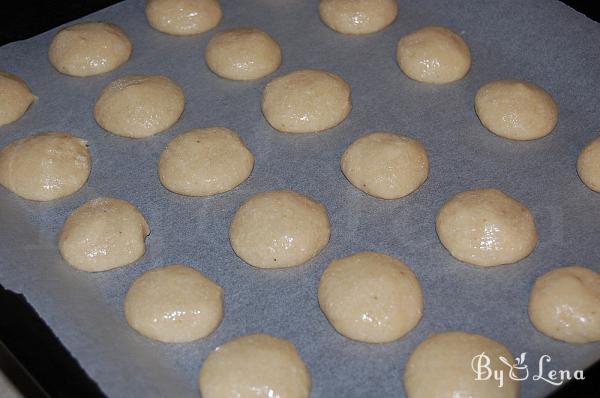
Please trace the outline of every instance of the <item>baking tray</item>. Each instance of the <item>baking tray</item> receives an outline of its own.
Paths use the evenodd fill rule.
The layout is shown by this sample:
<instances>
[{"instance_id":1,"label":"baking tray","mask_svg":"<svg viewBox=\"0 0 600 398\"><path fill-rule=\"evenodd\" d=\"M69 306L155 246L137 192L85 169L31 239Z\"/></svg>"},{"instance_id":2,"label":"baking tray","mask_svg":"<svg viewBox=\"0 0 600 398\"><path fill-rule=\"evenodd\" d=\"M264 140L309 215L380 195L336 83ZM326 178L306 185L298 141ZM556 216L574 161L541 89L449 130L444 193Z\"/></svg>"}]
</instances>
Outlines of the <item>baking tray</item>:
<instances>
[{"instance_id":1,"label":"baking tray","mask_svg":"<svg viewBox=\"0 0 600 398\"><path fill-rule=\"evenodd\" d=\"M0 128L0 146L37 132L64 129L88 140L93 161L90 180L78 193L61 200L44 203L28 202L0 188L0 282L6 287L23 294L108 397L148 396L197 397L196 377L209 351L235 336L261 331L292 340L312 372L314 397L403 396L402 378L405 361L417 344L433 332L459 329L483 334L506 344L515 355L525 352L532 372L543 353L553 358L545 369L583 369L600 357L600 344L574 345L556 341L536 331L527 318L527 296L535 278L555 267L578 263L600 271L600 195L589 190L579 180L574 167L579 150L599 132L600 25L555 1L399 1L399 17L387 30L358 38L333 32L319 20L316 1L287 0L223 1L224 18L215 30L194 37L174 37L152 30L145 20L142 0L129 0L82 19L113 21L126 31L135 47L130 62L109 74L81 79L58 74L47 61L47 47L56 30L0 48L0 68L20 75L39 98L19 122ZM319 309L316 292L321 272L333 259L362 250L373 250L396 256L411 266L424 288L424 317L414 330L398 342L376 345L354 342L336 333ZM326 204L333 225L330 243L320 255L303 266L280 270L258 270L237 259L228 243L228 225L237 207L256 192L285 188L302 192ZM535 217L540 238L534 254L514 265L482 269L458 262L438 243L434 223L436 210L454 193L476 187L498 187L528 205ZM194 265L225 289L225 312L222 324L211 336L193 343L174 345L150 341L128 328L122 310L125 293L132 281L150 268L176 262ZM151 227L145 256L133 265L105 273L91 274L75 271L61 259L56 246L58 232L69 213L84 202L102 194L132 201L145 215ZM159 154L169 140L187 129L222 125L238 131L257 158L252 177L233 191L207 199L177 196L161 187L156 170ZM265 84L273 78L299 68L322 68L338 73L352 85L353 111L341 125L318 135L292 135L275 132L260 113L260 95ZM418 191L402 200L385 201L370 197L350 185L339 170L339 159L345 148L360 135L373 130L397 131L417 138L429 149L430 177ZM188 102L180 121L166 132L142 141L113 136L96 125L92 112L97 95L112 79L131 73L165 74L182 85ZM515 142L496 137L481 126L473 110L473 96L482 83L501 78L517 78L533 81L548 90L560 105L559 124L550 136L533 142ZM471 47L473 68L463 81L441 86L416 83L404 76L395 63L395 43L406 33L430 24L442 24L460 33ZM278 39L285 57L281 68L271 76L255 82L235 82L217 78L203 63L203 50L214 32L238 26L257 26ZM530 378L522 383L523 397L542 396L557 387Z\"/></svg>"}]
</instances>

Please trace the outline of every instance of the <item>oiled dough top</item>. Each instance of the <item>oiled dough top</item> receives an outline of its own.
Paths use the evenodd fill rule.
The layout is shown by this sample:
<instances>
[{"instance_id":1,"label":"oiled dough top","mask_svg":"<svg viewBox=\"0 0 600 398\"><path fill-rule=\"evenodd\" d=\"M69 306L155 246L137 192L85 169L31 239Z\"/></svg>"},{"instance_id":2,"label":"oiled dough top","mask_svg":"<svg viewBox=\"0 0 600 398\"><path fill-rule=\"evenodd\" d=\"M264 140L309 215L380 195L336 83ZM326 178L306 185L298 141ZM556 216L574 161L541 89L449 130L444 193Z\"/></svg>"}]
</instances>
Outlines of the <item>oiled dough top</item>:
<instances>
[{"instance_id":1,"label":"oiled dough top","mask_svg":"<svg viewBox=\"0 0 600 398\"><path fill-rule=\"evenodd\" d=\"M146 4L146 16L151 26L161 32L174 35L190 35L202 33L215 27L220 21L222 17L222 11L218 0L148 0Z\"/></svg>"},{"instance_id":2,"label":"oiled dough top","mask_svg":"<svg viewBox=\"0 0 600 398\"><path fill-rule=\"evenodd\" d=\"M35 98L26 83L15 75L5 72L0 71L0 126L2 126L15 121L22 117L34 100Z\"/></svg>"},{"instance_id":3,"label":"oiled dough top","mask_svg":"<svg viewBox=\"0 0 600 398\"><path fill-rule=\"evenodd\" d=\"M600 137L597 137L588 143L579 155L577 163L577 171L584 184L596 192L600 192Z\"/></svg>"},{"instance_id":4,"label":"oiled dough top","mask_svg":"<svg viewBox=\"0 0 600 398\"><path fill-rule=\"evenodd\" d=\"M397 0L320 0L319 10L321 18L330 28L341 33L348 34L366 34L376 32L382 30L393 22L397 16L398 10Z\"/></svg>"}]
</instances>

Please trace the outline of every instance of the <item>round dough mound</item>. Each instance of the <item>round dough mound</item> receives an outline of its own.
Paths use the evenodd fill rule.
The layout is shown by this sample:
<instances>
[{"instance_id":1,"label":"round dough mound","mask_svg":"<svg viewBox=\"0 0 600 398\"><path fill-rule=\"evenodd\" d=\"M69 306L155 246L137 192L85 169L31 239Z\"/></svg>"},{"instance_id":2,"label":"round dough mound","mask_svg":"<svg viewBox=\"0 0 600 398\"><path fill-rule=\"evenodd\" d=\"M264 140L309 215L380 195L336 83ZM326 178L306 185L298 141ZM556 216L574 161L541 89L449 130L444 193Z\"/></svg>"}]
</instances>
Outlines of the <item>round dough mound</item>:
<instances>
[{"instance_id":1,"label":"round dough mound","mask_svg":"<svg viewBox=\"0 0 600 398\"><path fill-rule=\"evenodd\" d=\"M226 79L239 80L250 80L259 79L275 71L281 63L281 50L277 42L265 32L254 28L237 28L224 31L216 35L209 41L205 53L205 59L208 66L214 73Z\"/></svg>"},{"instance_id":2,"label":"round dough mound","mask_svg":"<svg viewBox=\"0 0 600 398\"><path fill-rule=\"evenodd\" d=\"M320 16L324 23L334 30L341 33L358 35L372 33L382 30L391 24L396 18L398 11L397 0L321 0L319 7Z\"/></svg>"},{"instance_id":3,"label":"round dough mound","mask_svg":"<svg viewBox=\"0 0 600 398\"><path fill-rule=\"evenodd\" d=\"M222 11L218 0L148 0L146 7L146 16L151 26L157 30L172 35L192 35L205 32L217 26L222 17Z\"/></svg>"},{"instance_id":4,"label":"round dough mound","mask_svg":"<svg viewBox=\"0 0 600 398\"><path fill-rule=\"evenodd\" d=\"M160 156L158 171L161 182L169 190L179 194L191 196L207 196L229 191L237 186L247 179L253 169L254 157L245 145L238 134L226 128L218 127L195 129L176 136L167 146Z\"/></svg>"},{"instance_id":5,"label":"round dough mound","mask_svg":"<svg viewBox=\"0 0 600 398\"><path fill-rule=\"evenodd\" d=\"M217 284L191 267L179 264L174 264L149 270L133 282L125 298L124 311L126 319L130 326L144 336L167 343L179 343L193 341L208 336L217 328L223 318L223 289Z\"/></svg>"},{"instance_id":6,"label":"round dough mound","mask_svg":"<svg viewBox=\"0 0 600 398\"><path fill-rule=\"evenodd\" d=\"M484 127L499 136L515 140L532 140L546 136L554 129L558 120L558 107L550 94L540 87L529 82L516 80L500 80L487 83L478 90L475 99L475 110Z\"/></svg>"},{"instance_id":7,"label":"round dough mound","mask_svg":"<svg viewBox=\"0 0 600 398\"><path fill-rule=\"evenodd\" d=\"M513 356L505 346L494 340L480 335L457 331L433 334L419 344L411 355L405 367L404 380L404 386L408 398L457 397L517 398L519 394L519 383L508 376L508 368L498 357L505 357L511 364ZM478 356L484 353L490 360L488 367L493 371L505 371L504 383L502 387L498 387L498 381L491 377L487 380L477 380L472 365L477 369ZM482 367L486 362L482 357Z\"/></svg>"},{"instance_id":8,"label":"round dough mound","mask_svg":"<svg viewBox=\"0 0 600 398\"><path fill-rule=\"evenodd\" d=\"M250 265L261 268L278 268L295 266L306 262L317 255L328 243L330 235L330 224L328 215L324 206L310 198L292 191L273 191L256 194L244 203L237 211L232 221L229 233L231 245L236 254Z\"/></svg>"},{"instance_id":9,"label":"round dough mound","mask_svg":"<svg viewBox=\"0 0 600 398\"><path fill-rule=\"evenodd\" d=\"M173 81L165 76L155 75L129 75L111 82L101 93L95 105L95 117L98 124L107 131L117 135L133 138L141 138L148 137L168 129L175 124L184 110L185 100L182 89Z\"/></svg>"},{"instance_id":10,"label":"round dough mound","mask_svg":"<svg viewBox=\"0 0 600 398\"><path fill-rule=\"evenodd\" d=\"M341 159L341 169L350 182L359 189L375 197L386 199L395 199L403 197L413 192L424 183L428 176L429 164L426 150L422 144L416 140L402 135L384 132L373 132L360 137L347 148Z\"/></svg>"},{"instance_id":11,"label":"round dough mound","mask_svg":"<svg viewBox=\"0 0 600 398\"><path fill-rule=\"evenodd\" d=\"M516 200L497 189L478 189L458 193L443 205L438 212L436 222L437 233L443 245L454 257L463 262L486 267L514 263L528 256L533 250L537 242L537 232L533 217L529 209Z\"/></svg>"},{"instance_id":12,"label":"round dough mound","mask_svg":"<svg viewBox=\"0 0 600 398\"><path fill-rule=\"evenodd\" d=\"M461 36L444 27L438 26L427 26L400 38L397 49L397 62L403 72L411 79L422 82L440 84L449 83L462 79L469 71L471 64L471 57L469 48Z\"/></svg>"},{"instance_id":13,"label":"round dough mound","mask_svg":"<svg viewBox=\"0 0 600 398\"><path fill-rule=\"evenodd\" d=\"M421 287L415 275L407 265L393 257L373 252L361 252L333 261L324 272L319 285L318 296L320 307L334 328L341 334L351 339L371 343L380 343L389 342L399 339L415 327L422 317L423 299Z\"/></svg>"},{"instance_id":14,"label":"round dough mound","mask_svg":"<svg viewBox=\"0 0 600 398\"><path fill-rule=\"evenodd\" d=\"M304 398L309 397L311 386L311 375L293 344L286 340L265 334L254 334L236 338L219 347L208 356L203 365L199 374L199 387L203 398L238 397L236 398L277 397Z\"/></svg>"},{"instance_id":15,"label":"round dough mound","mask_svg":"<svg viewBox=\"0 0 600 398\"><path fill-rule=\"evenodd\" d=\"M26 199L38 201L48 201L58 199L74 193L80 189L88 179L91 169L91 160L86 141L64 132L51 132L35 135L14 141L0 150L0 184L16 194Z\"/></svg>"},{"instance_id":16,"label":"round dough mound","mask_svg":"<svg viewBox=\"0 0 600 398\"><path fill-rule=\"evenodd\" d=\"M71 76L84 77L105 73L116 69L128 60L132 51L132 46L125 32L117 26L111 23L99 22L87 22L74 25L61 30L54 36L49 49L49 59L52 65L60 72Z\"/></svg>"},{"instance_id":17,"label":"round dough mound","mask_svg":"<svg viewBox=\"0 0 600 398\"><path fill-rule=\"evenodd\" d=\"M145 238L151 232L141 212L131 204L124 200L106 197L100 197L87 202L72 212L66 220L59 237L59 250L64 259L75 268L85 271L92 272L104 271L129 264L141 258L145 251Z\"/></svg>"},{"instance_id":18,"label":"round dough mound","mask_svg":"<svg viewBox=\"0 0 600 398\"><path fill-rule=\"evenodd\" d=\"M296 71L280 77L270 82L264 90L262 100L262 111L267 120L272 127L282 132L299 133L312 133L335 127L347 117L352 107L351 100L351 88L342 78L335 74L325 71L305 69Z\"/></svg>"},{"instance_id":19,"label":"round dough mound","mask_svg":"<svg viewBox=\"0 0 600 398\"><path fill-rule=\"evenodd\" d=\"M577 171L583 183L591 189L597 192L600 192L600 136L590 142L581 152L577 161Z\"/></svg>"},{"instance_id":20,"label":"round dough mound","mask_svg":"<svg viewBox=\"0 0 600 398\"><path fill-rule=\"evenodd\" d=\"M16 76L12 74L0 71L0 126L6 125L15 121L22 117L34 100L35 98L26 83Z\"/></svg>"},{"instance_id":21,"label":"round dough mound","mask_svg":"<svg viewBox=\"0 0 600 398\"><path fill-rule=\"evenodd\" d=\"M579 266L570 266L552 270L537 279L531 292L529 302L529 316L534 326L541 332L556 339L572 343L583 343L600 341L600 274L590 269Z\"/></svg>"}]
</instances>

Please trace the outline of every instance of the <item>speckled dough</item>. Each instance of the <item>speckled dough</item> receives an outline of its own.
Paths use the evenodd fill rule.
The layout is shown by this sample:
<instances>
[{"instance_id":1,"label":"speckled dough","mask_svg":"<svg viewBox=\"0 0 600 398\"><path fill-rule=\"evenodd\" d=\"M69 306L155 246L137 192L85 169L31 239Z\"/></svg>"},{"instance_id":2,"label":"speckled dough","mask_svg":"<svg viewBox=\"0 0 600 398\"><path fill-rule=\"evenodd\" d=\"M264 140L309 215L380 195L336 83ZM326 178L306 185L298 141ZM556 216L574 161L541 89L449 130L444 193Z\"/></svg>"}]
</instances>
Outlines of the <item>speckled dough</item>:
<instances>
[{"instance_id":1,"label":"speckled dough","mask_svg":"<svg viewBox=\"0 0 600 398\"><path fill-rule=\"evenodd\" d=\"M274 397L299 398L306 398L310 396L311 382L310 373L293 344L286 340L265 334L254 334L236 338L219 347L209 355L202 366L199 376L199 387L203 398L211 398L233 397L238 398L270 398Z\"/></svg>"},{"instance_id":2,"label":"speckled dough","mask_svg":"<svg viewBox=\"0 0 600 398\"><path fill-rule=\"evenodd\" d=\"M223 289L217 284L198 271L188 266L179 264L174 264L158 268L151 269L135 280L126 295L124 307L125 316L130 326L144 336L167 343L180 343L193 341L208 336L217 328L223 318Z\"/></svg>"},{"instance_id":3,"label":"speckled dough","mask_svg":"<svg viewBox=\"0 0 600 398\"><path fill-rule=\"evenodd\" d=\"M94 112L97 123L106 130L117 135L133 138L142 138L151 136L167 129L175 124L184 110L185 100L182 89L173 81L165 76L155 75L129 75L111 82L101 93L96 103Z\"/></svg>"},{"instance_id":4,"label":"speckled dough","mask_svg":"<svg viewBox=\"0 0 600 398\"><path fill-rule=\"evenodd\" d=\"M421 318L423 306L423 295L419 282L410 268L396 258L375 252L361 252L334 261L329 265L322 275L318 291L318 300L321 308L332 325L340 334L355 340L372 343L390 342L399 339L415 327Z\"/></svg>"},{"instance_id":5,"label":"speckled dough","mask_svg":"<svg viewBox=\"0 0 600 398\"><path fill-rule=\"evenodd\" d=\"M499 136L515 140L532 140L546 136L554 129L558 120L558 107L550 94L540 87L529 82L516 80L500 80L487 83L478 90L475 99L475 110L484 127Z\"/></svg>"},{"instance_id":6,"label":"speckled dough","mask_svg":"<svg viewBox=\"0 0 600 398\"><path fill-rule=\"evenodd\" d=\"M541 332L556 339L572 343L584 343L600 341L600 274L588 268L577 266L570 266L555 269L545 274L536 280L531 292L529 302L529 316L534 326Z\"/></svg>"},{"instance_id":7,"label":"speckled dough","mask_svg":"<svg viewBox=\"0 0 600 398\"><path fill-rule=\"evenodd\" d=\"M533 250L537 242L537 232L533 217L530 211L521 203L497 189L477 189L456 194L442 206L438 212L436 222L437 233L443 245L454 257L461 261L481 266L493 266L514 263L528 256Z\"/></svg>"},{"instance_id":8,"label":"speckled dough","mask_svg":"<svg viewBox=\"0 0 600 398\"><path fill-rule=\"evenodd\" d=\"M359 189L375 197L386 199L395 199L403 197L411 193L421 186L428 177L429 165L427 153L423 145L415 139L397 134L384 132L373 132L360 137L347 148L341 159L341 169L348 180Z\"/></svg>"},{"instance_id":9,"label":"speckled dough","mask_svg":"<svg viewBox=\"0 0 600 398\"><path fill-rule=\"evenodd\" d=\"M150 231L149 227L140 211L130 203L124 200L106 197L100 197L87 202L72 212L66 220L59 237L59 250L64 259L75 268L85 271L92 272L104 271L129 264L141 258L145 251L145 237L149 235Z\"/></svg>"},{"instance_id":10,"label":"speckled dough","mask_svg":"<svg viewBox=\"0 0 600 398\"><path fill-rule=\"evenodd\" d=\"M591 189L597 192L600 192L600 137L597 137L586 145L586 146L581 152L577 161L577 172L583 183Z\"/></svg>"},{"instance_id":11,"label":"speckled dough","mask_svg":"<svg viewBox=\"0 0 600 398\"><path fill-rule=\"evenodd\" d=\"M316 256L328 243L330 234L330 226L328 214L324 206L308 197L292 191L271 191L254 195L237 210L230 227L229 235L232 248L239 257L252 266L263 268L274 268L289 267L301 264Z\"/></svg>"},{"instance_id":12,"label":"speckled dough","mask_svg":"<svg viewBox=\"0 0 600 398\"><path fill-rule=\"evenodd\" d=\"M218 127L195 129L176 136L167 146L160 156L158 171L161 182L169 190L179 194L191 196L207 196L229 191L237 186L247 179L253 169L254 157L242 141L238 134L226 128Z\"/></svg>"},{"instance_id":13,"label":"speckled dough","mask_svg":"<svg viewBox=\"0 0 600 398\"><path fill-rule=\"evenodd\" d=\"M366 34L376 32L385 28L393 22L397 16L398 10L397 0L321 0L319 7L320 16L324 23L334 30L341 33L348 34Z\"/></svg>"},{"instance_id":14,"label":"speckled dough","mask_svg":"<svg viewBox=\"0 0 600 398\"><path fill-rule=\"evenodd\" d=\"M208 66L214 73L224 78L235 80L250 80L259 79L275 71L281 63L281 50L277 42L265 32L254 28L236 28L217 33L209 42L205 51L205 59Z\"/></svg>"},{"instance_id":15,"label":"speckled dough","mask_svg":"<svg viewBox=\"0 0 600 398\"><path fill-rule=\"evenodd\" d=\"M98 22L84 22L64 28L54 36L49 49L49 59L52 65L60 72L71 76L84 77L105 73L116 69L128 60L132 51L132 46L125 32L112 23Z\"/></svg>"},{"instance_id":16,"label":"speckled dough","mask_svg":"<svg viewBox=\"0 0 600 398\"><path fill-rule=\"evenodd\" d=\"M86 141L64 132L50 132L31 136L14 141L0 150L0 184L16 194L26 199L40 201L50 201L70 195L79 190L86 182L91 170L91 158L86 146Z\"/></svg>"},{"instance_id":17,"label":"speckled dough","mask_svg":"<svg viewBox=\"0 0 600 398\"><path fill-rule=\"evenodd\" d=\"M262 111L267 120L272 127L282 132L299 133L312 133L335 127L347 117L352 107L351 100L351 88L342 78L335 74L319 70L304 69L296 71L280 77L270 82L264 89L262 99Z\"/></svg>"},{"instance_id":18,"label":"speckled dough","mask_svg":"<svg viewBox=\"0 0 600 398\"><path fill-rule=\"evenodd\" d=\"M222 17L222 11L218 0L148 0L146 4L146 16L151 26L161 32L174 35L192 35L202 33L211 29L218 25Z\"/></svg>"},{"instance_id":19,"label":"speckled dough","mask_svg":"<svg viewBox=\"0 0 600 398\"><path fill-rule=\"evenodd\" d=\"M480 335L457 331L433 334L419 344L409 358L405 367L404 380L404 387L408 398L439 398L462 397L515 398L519 397L519 382L508 377L509 367L498 358L502 357L513 364L513 355L505 346L494 340ZM472 365L477 365L477 357L474 364L474 358L483 353L490 359L488 366L493 371L503 371L505 376L503 382L503 386L499 388L499 382L493 377L483 380L477 380ZM486 360L482 358L482 364L486 364Z\"/></svg>"},{"instance_id":20,"label":"speckled dough","mask_svg":"<svg viewBox=\"0 0 600 398\"><path fill-rule=\"evenodd\" d=\"M16 76L9 73L0 71L0 126L6 125L15 121L22 117L34 100L35 98L26 83Z\"/></svg>"},{"instance_id":21,"label":"speckled dough","mask_svg":"<svg viewBox=\"0 0 600 398\"><path fill-rule=\"evenodd\" d=\"M448 83L462 79L469 71L471 64L470 50L462 37L447 28L439 26L428 26L411 33L401 38L397 47L397 62L403 72L410 78L420 82L441 84Z\"/></svg>"}]
</instances>

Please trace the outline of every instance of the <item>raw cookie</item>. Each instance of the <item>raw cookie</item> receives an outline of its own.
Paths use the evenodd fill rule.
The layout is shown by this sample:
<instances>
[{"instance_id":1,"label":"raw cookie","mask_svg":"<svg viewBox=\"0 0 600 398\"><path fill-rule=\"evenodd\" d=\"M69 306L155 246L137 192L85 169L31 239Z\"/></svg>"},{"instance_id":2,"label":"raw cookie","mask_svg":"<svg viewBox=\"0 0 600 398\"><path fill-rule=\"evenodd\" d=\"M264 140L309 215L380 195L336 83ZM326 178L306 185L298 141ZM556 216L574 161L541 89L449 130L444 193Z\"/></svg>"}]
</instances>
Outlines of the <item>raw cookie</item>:
<instances>
[{"instance_id":1,"label":"raw cookie","mask_svg":"<svg viewBox=\"0 0 600 398\"><path fill-rule=\"evenodd\" d=\"M33 102L35 98L26 83L15 75L5 72L0 71L0 126L2 126L13 122L19 119L26 111Z\"/></svg>"},{"instance_id":2,"label":"raw cookie","mask_svg":"<svg viewBox=\"0 0 600 398\"><path fill-rule=\"evenodd\" d=\"M501 361L500 357L504 358L508 363L513 364L513 357L511 353L505 346L494 340L480 335L457 331L433 334L419 344L409 358L405 367L404 380L404 387L408 398L474 397L497 398L517 398L519 394L519 382L509 378L509 367ZM503 371L505 376L503 382L503 386L499 388L499 383L493 376L486 379L486 363L491 371ZM477 371L479 362L481 366L481 380L477 380ZM483 354L489 358L489 364L484 356L478 357Z\"/></svg>"},{"instance_id":3,"label":"raw cookie","mask_svg":"<svg viewBox=\"0 0 600 398\"><path fill-rule=\"evenodd\" d=\"M188 266L179 264L174 264L158 268L151 269L135 280L128 291L125 299L124 310L125 316L130 326L138 332L147 337L164 342L173 343L190 342L208 336L217 328L223 318L223 289L217 284L198 271Z\"/></svg>"},{"instance_id":4,"label":"raw cookie","mask_svg":"<svg viewBox=\"0 0 600 398\"><path fill-rule=\"evenodd\" d=\"M64 259L72 266L83 271L93 272L104 271L129 264L141 258L145 251L145 238L151 232L141 212L127 201L108 197L100 197L87 202L72 212L64 224L59 237L59 250Z\"/></svg>"},{"instance_id":5,"label":"raw cookie","mask_svg":"<svg viewBox=\"0 0 600 398\"><path fill-rule=\"evenodd\" d=\"M498 80L486 84L479 89L475 98L475 110L483 126L499 136L515 140L531 140L543 137L550 133L556 125L558 120L558 107L550 94L540 87L529 82L517 80Z\"/></svg>"},{"instance_id":6,"label":"raw cookie","mask_svg":"<svg viewBox=\"0 0 600 398\"><path fill-rule=\"evenodd\" d=\"M179 135L172 140L161 154L158 166L158 173L162 184L171 191L179 194L191 196L207 196L229 191L237 186L247 179L253 169L254 157L236 132L221 127L195 129Z\"/></svg>"},{"instance_id":7,"label":"raw cookie","mask_svg":"<svg viewBox=\"0 0 600 398\"><path fill-rule=\"evenodd\" d=\"M385 28L395 20L398 12L397 0L321 0L319 7L320 16L324 23L334 30L341 33L358 35L371 33L379 31Z\"/></svg>"},{"instance_id":8,"label":"raw cookie","mask_svg":"<svg viewBox=\"0 0 600 398\"><path fill-rule=\"evenodd\" d=\"M208 66L214 73L224 78L235 80L250 80L259 79L275 71L281 63L281 50L277 42L267 33L255 28L236 28L217 33L209 42L205 51L205 59Z\"/></svg>"},{"instance_id":9,"label":"raw cookie","mask_svg":"<svg viewBox=\"0 0 600 398\"><path fill-rule=\"evenodd\" d=\"M215 27L220 21L222 17L222 11L218 0L148 0L145 8L147 20L153 28L164 33L175 35L192 35L202 33Z\"/></svg>"},{"instance_id":10,"label":"raw cookie","mask_svg":"<svg viewBox=\"0 0 600 398\"><path fill-rule=\"evenodd\" d=\"M410 78L420 82L441 84L448 83L462 79L470 69L471 59L469 48L461 36L444 27L438 26L428 26L411 33L401 38L398 44L396 56L398 64L403 72Z\"/></svg>"},{"instance_id":11,"label":"raw cookie","mask_svg":"<svg viewBox=\"0 0 600 398\"><path fill-rule=\"evenodd\" d=\"M185 100L182 89L173 81L165 76L157 75L129 75L113 81L102 91L96 103L94 111L97 123L106 130L117 135L133 138L141 138L148 137L163 131L175 124L184 110Z\"/></svg>"},{"instance_id":12,"label":"raw cookie","mask_svg":"<svg viewBox=\"0 0 600 398\"><path fill-rule=\"evenodd\" d=\"M577 161L577 171L583 183L591 189L597 192L600 192L600 137L597 137L586 145L586 146L581 152Z\"/></svg>"},{"instance_id":13,"label":"raw cookie","mask_svg":"<svg viewBox=\"0 0 600 398\"><path fill-rule=\"evenodd\" d=\"M600 341L600 274L588 268L577 266L569 266L552 270L537 279L532 289L529 300L529 316L534 326L541 332L556 339L572 343L584 343Z\"/></svg>"},{"instance_id":14,"label":"raw cookie","mask_svg":"<svg viewBox=\"0 0 600 398\"><path fill-rule=\"evenodd\" d=\"M26 199L40 201L49 201L67 196L79 190L86 182L91 170L91 160L86 141L64 132L50 132L31 136L14 141L0 150L0 184L14 193Z\"/></svg>"},{"instance_id":15,"label":"raw cookie","mask_svg":"<svg viewBox=\"0 0 600 398\"><path fill-rule=\"evenodd\" d=\"M116 69L128 60L132 51L132 46L125 32L120 28L112 23L100 22L85 22L70 26L59 31L52 40L49 50L49 59L52 65L60 72L71 76L84 77L105 73Z\"/></svg>"},{"instance_id":16,"label":"raw cookie","mask_svg":"<svg viewBox=\"0 0 600 398\"><path fill-rule=\"evenodd\" d=\"M529 209L516 200L497 189L475 189L456 194L442 206L438 212L436 220L436 227L437 233L444 247L458 260L468 263L486 267L514 263L528 256L533 250L537 242L537 232L533 217Z\"/></svg>"},{"instance_id":17,"label":"raw cookie","mask_svg":"<svg viewBox=\"0 0 600 398\"><path fill-rule=\"evenodd\" d=\"M352 89L342 78L335 74L321 70L303 69L281 76L267 84L263 92L262 101L262 110L265 117L272 127L282 132L299 133L307 133L316 132L331 128L342 122L348 115L352 107L350 95Z\"/></svg>"},{"instance_id":18,"label":"raw cookie","mask_svg":"<svg viewBox=\"0 0 600 398\"><path fill-rule=\"evenodd\" d=\"M199 374L199 386L202 397L207 398L234 397L239 398L255 398L259 397L268 398L276 397L297 398L305 398L309 397L311 386L311 376L307 368L294 345L286 340L265 334L254 334L240 337L229 341L211 352L203 364Z\"/></svg>"},{"instance_id":19,"label":"raw cookie","mask_svg":"<svg viewBox=\"0 0 600 398\"><path fill-rule=\"evenodd\" d=\"M351 339L371 343L382 343L397 340L414 328L422 317L423 297L421 287L415 275L409 267L396 258L375 252L361 252L334 261L329 265L322 275L318 291L318 300L321 308L332 326L341 334Z\"/></svg>"},{"instance_id":20,"label":"raw cookie","mask_svg":"<svg viewBox=\"0 0 600 398\"><path fill-rule=\"evenodd\" d=\"M422 144L414 139L397 134L385 132L374 132L362 136L352 143L346 150L341 159L341 169L348 180L359 189L375 197L386 199L396 199L408 195L422 185L427 178L429 169L429 164L426 150Z\"/></svg>"},{"instance_id":21,"label":"raw cookie","mask_svg":"<svg viewBox=\"0 0 600 398\"><path fill-rule=\"evenodd\" d=\"M273 191L256 194L239 207L231 224L229 234L231 246L237 255L250 265L261 268L276 268L289 267L301 264L316 256L328 243L330 234L330 226L328 214L324 206L310 198L292 191Z\"/></svg>"}]
</instances>

